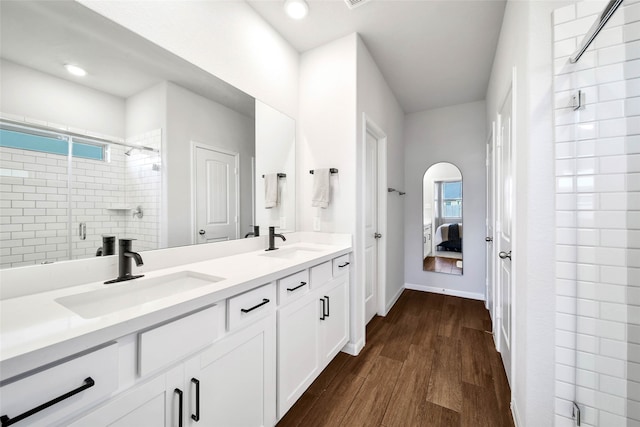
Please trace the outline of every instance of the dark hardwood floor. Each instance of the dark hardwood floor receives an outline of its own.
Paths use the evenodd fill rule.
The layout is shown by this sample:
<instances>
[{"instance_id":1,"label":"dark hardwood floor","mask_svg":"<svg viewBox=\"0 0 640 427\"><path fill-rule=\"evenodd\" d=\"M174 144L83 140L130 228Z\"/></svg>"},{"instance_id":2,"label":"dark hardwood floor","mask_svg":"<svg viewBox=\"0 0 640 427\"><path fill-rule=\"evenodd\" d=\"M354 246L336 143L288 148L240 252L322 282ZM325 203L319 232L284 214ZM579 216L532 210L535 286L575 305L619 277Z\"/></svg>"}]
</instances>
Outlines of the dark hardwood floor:
<instances>
[{"instance_id":1,"label":"dark hardwood floor","mask_svg":"<svg viewBox=\"0 0 640 427\"><path fill-rule=\"evenodd\" d=\"M505 427L513 427L510 411L510 391L499 354L495 351L489 331L491 327L489 315L482 302L435 294L406 290L386 317L375 317L367 326L366 346L356 358L340 352L280 422L277 426L362 426Z\"/></svg>"},{"instance_id":2,"label":"dark hardwood floor","mask_svg":"<svg viewBox=\"0 0 640 427\"><path fill-rule=\"evenodd\" d=\"M426 256L423 261L423 271L428 271L446 273L457 275L462 275L462 268L458 267L456 263L459 259L448 258L436 256Z\"/></svg>"}]
</instances>

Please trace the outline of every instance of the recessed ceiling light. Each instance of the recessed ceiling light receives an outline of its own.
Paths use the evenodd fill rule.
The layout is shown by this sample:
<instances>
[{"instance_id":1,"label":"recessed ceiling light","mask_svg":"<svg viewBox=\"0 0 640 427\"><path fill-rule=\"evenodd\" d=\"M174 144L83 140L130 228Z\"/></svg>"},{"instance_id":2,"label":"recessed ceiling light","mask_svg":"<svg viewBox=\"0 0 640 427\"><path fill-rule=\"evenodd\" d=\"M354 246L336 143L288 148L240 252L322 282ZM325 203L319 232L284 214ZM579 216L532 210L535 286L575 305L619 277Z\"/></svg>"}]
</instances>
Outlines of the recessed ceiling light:
<instances>
[{"instance_id":1,"label":"recessed ceiling light","mask_svg":"<svg viewBox=\"0 0 640 427\"><path fill-rule=\"evenodd\" d=\"M285 0L284 6L286 13L293 19L298 20L304 18L308 14L309 8L307 4L304 0Z\"/></svg>"},{"instance_id":2,"label":"recessed ceiling light","mask_svg":"<svg viewBox=\"0 0 640 427\"><path fill-rule=\"evenodd\" d=\"M76 76L85 76L87 73L84 69L78 66L70 64L65 64L65 68L66 68L68 72Z\"/></svg>"}]
</instances>

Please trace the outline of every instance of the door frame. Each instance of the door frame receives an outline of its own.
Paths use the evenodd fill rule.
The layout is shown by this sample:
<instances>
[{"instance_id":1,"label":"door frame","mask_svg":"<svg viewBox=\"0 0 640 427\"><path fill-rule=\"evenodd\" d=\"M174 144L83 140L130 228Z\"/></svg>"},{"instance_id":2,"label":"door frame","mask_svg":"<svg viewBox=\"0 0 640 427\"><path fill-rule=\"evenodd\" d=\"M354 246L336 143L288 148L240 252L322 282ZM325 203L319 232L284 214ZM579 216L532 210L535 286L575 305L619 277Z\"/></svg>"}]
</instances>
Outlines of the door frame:
<instances>
[{"instance_id":1,"label":"door frame","mask_svg":"<svg viewBox=\"0 0 640 427\"><path fill-rule=\"evenodd\" d=\"M236 224L236 239L238 239L240 234L240 198L239 165L239 153L197 141L191 140L190 145L190 154L191 180L190 184L191 190L190 192L191 196L191 244L197 244L197 223L196 188L197 178L196 174L197 150L198 148L229 155L234 157L235 168L236 204L236 213L237 217Z\"/></svg>"},{"instance_id":2,"label":"door frame","mask_svg":"<svg viewBox=\"0 0 640 427\"><path fill-rule=\"evenodd\" d=\"M377 254L377 314L385 316L388 310L386 306L386 271L387 249L386 241L387 235L387 150L387 135L367 114L363 112L362 129L362 134L360 152L365 153L367 141L367 133L373 134L377 141L377 213L378 231L383 237L378 241ZM360 247L364 250L365 242L365 228L364 221L359 221L360 243ZM365 156L363 155L360 160L361 164L361 181L363 190L366 176L366 171ZM365 207L365 193L364 189L361 193L361 206ZM362 260L362 276L364 279L364 251L362 250L361 260ZM365 301L365 293L363 287L363 304ZM363 316L365 310L363 305Z\"/></svg>"},{"instance_id":3,"label":"door frame","mask_svg":"<svg viewBox=\"0 0 640 427\"><path fill-rule=\"evenodd\" d=\"M496 164L496 120L493 120L491 124L490 133L487 138L486 147L486 177L487 195L491 193L491 199L487 198L485 226L486 236L491 238L492 252L486 257L487 268L491 263L493 274L490 282L489 270L486 271L485 286L485 306L490 313L492 324L492 331L495 331L496 322L495 291L495 276L496 266L494 241L496 237L495 232L495 212L496 196L495 192ZM492 228L493 232L490 236L488 232L489 221L489 217L493 218ZM487 248L484 253L489 253ZM488 157L491 152L491 159Z\"/></svg>"},{"instance_id":4,"label":"door frame","mask_svg":"<svg viewBox=\"0 0 640 427\"><path fill-rule=\"evenodd\" d=\"M513 411L515 403L514 397L517 379L516 375L517 361L517 314L516 306L517 304L516 284L518 283L517 220L518 193L517 178L517 144L517 71L515 66L512 67L511 80L506 87L500 103L497 107L499 110L496 114L496 132L499 132L501 121L501 117L499 112L505 104L510 92L511 94L511 155L512 205L511 228L511 244L512 252L515 256L515 260L511 264L511 331L511 367L509 375L510 380L511 400L511 406ZM496 318L495 322L498 327L502 316L501 309L501 301L496 291L494 294L494 305L496 312ZM500 341L498 333L494 332L494 342L498 351L501 352L500 345ZM498 146L499 139L496 135L496 149ZM497 231L494 224L494 233L497 237ZM497 156L497 150L494 149L494 156ZM494 258L494 262L497 266L497 259ZM494 166L494 174L497 169ZM500 149L502 144L500 140Z\"/></svg>"}]
</instances>

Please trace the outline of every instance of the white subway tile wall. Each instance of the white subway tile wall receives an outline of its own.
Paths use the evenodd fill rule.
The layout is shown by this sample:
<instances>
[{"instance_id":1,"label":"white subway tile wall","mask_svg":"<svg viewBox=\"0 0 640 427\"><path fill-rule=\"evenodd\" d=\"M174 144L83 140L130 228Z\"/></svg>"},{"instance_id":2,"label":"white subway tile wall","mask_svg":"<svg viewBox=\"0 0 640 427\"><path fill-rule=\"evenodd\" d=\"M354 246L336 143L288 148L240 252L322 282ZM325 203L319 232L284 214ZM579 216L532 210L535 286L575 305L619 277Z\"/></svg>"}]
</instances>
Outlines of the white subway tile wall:
<instances>
[{"instance_id":1,"label":"white subway tile wall","mask_svg":"<svg viewBox=\"0 0 640 427\"><path fill-rule=\"evenodd\" d=\"M72 173L69 178L67 156L4 147L0 147L0 268L14 267L70 259L93 257L102 245L102 235L136 238L134 250L158 249L161 183L160 153L137 149L125 156L126 147L111 143L106 161L77 158L72 159ZM128 140L127 143L160 149L162 136L159 129ZM142 206L143 218L133 217L132 212L137 206ZM81 224L85 225L86 234L81 232ZM71 198L69 201L69 179L71 185ZM71 224L69 227L69 210L71 214Z\"/></svg>"},{"instance_id":2,"label":"white subway tile wall","mask_svg":"<svg viewBox=\"0 0 640 427\"><path fill-rule=\"evenodd\" d=\"M582 426L640 426L640 157L640 80L640 46L636 40L640 39L640 2L625 2L576 65L567 60L607 3L603 1L583 1L554 11L554 105L556 157L556 348L555 426L573 426L572 400L582 407ZM585 94L586 108L575 111L571 106L571 98L579 89Z\"/></svg>"}]
</instances>

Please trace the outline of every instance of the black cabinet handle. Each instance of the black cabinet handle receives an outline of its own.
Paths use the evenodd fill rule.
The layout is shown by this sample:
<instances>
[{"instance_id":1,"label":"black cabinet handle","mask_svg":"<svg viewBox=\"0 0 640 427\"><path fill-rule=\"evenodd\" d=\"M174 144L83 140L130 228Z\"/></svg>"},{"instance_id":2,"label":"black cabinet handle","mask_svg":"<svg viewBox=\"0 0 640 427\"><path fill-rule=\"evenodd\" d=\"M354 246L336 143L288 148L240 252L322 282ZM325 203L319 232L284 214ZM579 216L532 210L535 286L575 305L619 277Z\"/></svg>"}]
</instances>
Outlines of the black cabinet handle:
<instances>
[{"instance_id":1,"label":"black cabinet handle","mask_svg":"<svg viewBox=\"0 0 640 427\"><path fill-rule=\"evenodd\" d=\"M87 377L84 381L83 385L60 396L49 401L11 419L8 415L2 415L0 418L0 422L2 427L10 426L43 410L48 408L85 390L94 386L96 382L91 377Z\"/></svg>"},{"instance_id":2,"label":"black cabinet handle","mask_svg":"<svg viewBox=\"0 0 640 427\"><path fill-rule=\"evenodd\" d=\"M325 314L325 310L326 306L325 303L326 303L325 299L320 299L320 300L322 304L322 318L321 316L320 320L325 320L326 315Z\"/></svg>"},{"instance_id":3,"label":"black cabinet handle","mask_svg":"<svg viewBox=\"0 0 640 427\"><path fill-rule=\"evenodd\" d=\"M330 317L330 301L329 296L324 296L324 299L326 299L326 306L327 310L326 317Z\"/></svg>"},{"instance_id":4,"label":"black cabinet handle","mask_svg":"<svg viewBox=\"0 0 640 427\"><path fill-rule=\"evenodd\" d=\"M306 285L308 283L301 280L300 285L299 285L293 288L287 288L287 291L291 292L296 290Z\"/></svg>"},{"instance_id":5,"label":"black cabinet handle","mask_svg":"<svg viewBox=\"0 0 640 427\"><path fill-rule=\"evenodd\" d=\"M337 266L340 268L342 268L347 266L351 263L348 262L343 263L345 264L339 265Z\"/></svg>"},{"instance_id":6,"label":"black cabinet handle","mask_svg":"<svg viewBox=\"0 0 640 427\"><path fill-rule=\"evenodd\" d=\"M196 408L195 410L195 414L191 414L191 418L197 423L200 419L200 382L197 378L192 378L191 381L195 386L195 400L196 400L195 404Z\"/></svg>"},{"instance_id":7,"label":"black cabinet handle","mask_svg":"<svg viewBox=\"0 0 640 427\"><path fill-rule=\"evenodd\" d=\"M270 300L265 298L264 298L262 302L248 309L241 309L241 312L246 313L248 313L270 302Z\"/></svg>"},{"instance_id":8,"label":"black cabinet handle","mask_svg":"<svg viewBox=\"0 0 640 427\"><path fill-rule=\"evenodd\" d=\"M179 402L179 407L178 416L179 414L178 423L178 427L183 427L183 391L175 387L174 392L174 393L178 394Z\"/></svg>"}]
</instances>

